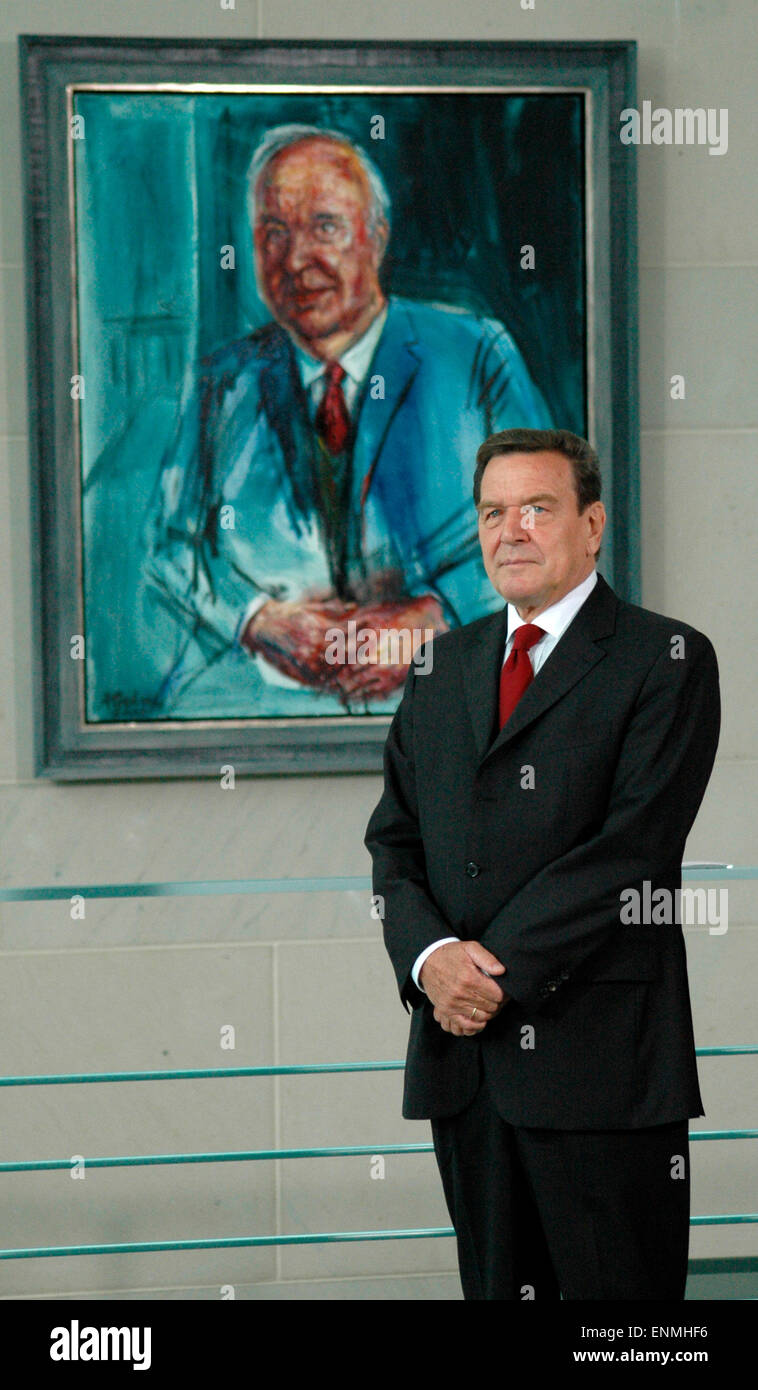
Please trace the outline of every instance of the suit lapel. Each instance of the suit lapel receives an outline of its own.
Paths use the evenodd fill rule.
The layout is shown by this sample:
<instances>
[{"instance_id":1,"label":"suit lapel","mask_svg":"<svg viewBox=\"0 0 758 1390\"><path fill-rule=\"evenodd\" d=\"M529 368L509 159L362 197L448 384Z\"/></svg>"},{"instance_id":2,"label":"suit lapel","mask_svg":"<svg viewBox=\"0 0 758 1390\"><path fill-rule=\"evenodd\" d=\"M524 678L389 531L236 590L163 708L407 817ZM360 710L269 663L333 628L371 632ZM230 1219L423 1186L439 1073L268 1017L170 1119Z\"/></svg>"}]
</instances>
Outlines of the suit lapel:
<instances>
[{"instance_id":1,"label":"suit lapel","mask_svg":"<svg viewBox=\"0 0 758 1390\"><path fill-rule=\"evenodd\" d=\"M463 679L469 713L480 758L484 757L496 730L499 673L507 634L507 603L502 609L462 630L463 645L462 656Z\"/></svg>"},{"instance_id":2,"label":"suit lapel","mask_svg":"<svg viewBox=\"0 0 758 1390\"><path fill-rule=\"evenodd\" d=\"M370 487L390 424L406 397L420 366L420 359L415 347L417 339L406 311L391 299L385 324L357 404L356 433L352 465L351 514L358 515ZM309 422L307 397L301 382L293 349L286 331L276 326L272 330L260 376L261 404L269 425L279 440L297 511L304 517L319 506L320 495L315 457L313 429ZM384 396L379 400L371 396L371 378L377 375L384 379Z\"/></svg>"},{"instance_id":3,"label":"suit lapel","mask_svg":"<svg viewBox=\"0 0 758 1390\"><path fill-rule=\"evenodd\" d=\"M353 508L358 511L363 504L370 488L386 436L395 415L405 399L421 364L416 347L417 339L406 311L390 298L387 318L363 386L358 406L356 437L353 459ZM380 400L371 396L371 378L383 377L385 395Z\"/></svg>"},{"instance_id":4,"label":"suit lapel","mask_svg":"<svg viewBox=\"0 0 758 1390\"><path fill-rule=\"evenodd\" d=\"M501 749L558 701L606 655L597 640L614 632L617 601L615 594L599 574L597 584L520 700L513 714L501 731L497 731L497 712L499 693L499 676L507 633L507 605L492 617L466 631L463 656L463 674L467 701L478 751L481 759Z\"/></svg>"},{"instance_id":5,"label":"suit lapel","mask_svg":"<svg viewBox=\"0 0 758 1390\"><path fill-rule=\"evenodd\" d=\"M260 375L260 394L262 408L271 429L278 438L291 487L294 511L290 507L290 520L295 530L299 531L312 513L319 509L320 498L314 449L314 434L309 422L307 397L300 378L292 345L286 332L276 325L272 329Z\"/></svg>"}]
</instances>

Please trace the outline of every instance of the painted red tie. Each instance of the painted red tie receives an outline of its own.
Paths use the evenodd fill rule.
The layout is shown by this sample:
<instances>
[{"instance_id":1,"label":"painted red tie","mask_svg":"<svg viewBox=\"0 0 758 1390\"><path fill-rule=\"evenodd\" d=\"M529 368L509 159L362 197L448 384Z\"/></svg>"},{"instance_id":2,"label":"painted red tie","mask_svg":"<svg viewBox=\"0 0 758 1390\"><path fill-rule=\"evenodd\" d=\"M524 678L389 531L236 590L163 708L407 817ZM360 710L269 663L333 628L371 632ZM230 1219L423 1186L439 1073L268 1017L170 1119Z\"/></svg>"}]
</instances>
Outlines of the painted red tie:
<instances>
[{"instance_id":1,"label":"painted red tie","mask_svg":"<svg viewBox=\"0 0 758 1390\"><path fill-rule=\"evenodd\" d=\"M531 683L534 675L531 661L528 654L529 650L544 634L544 630L534 624L524 624L516 629L511 651L501 670L499 705L499 717L501 730L511 716L523 694Z\"/></svg>"},{"instance_id":2,"label":"painted red tie","mask_svg":"<svg viewBox=\"0 0 758 1390\"><path fill-rule=\"evenodd\" d=\"M326 389L316 412L315 421L316 428L330 453L334 455L340 453L344 449L350 430L350 418L340 382L347 375L338 361L327 363L326 374Z\"/></svg>"}]
</instances>

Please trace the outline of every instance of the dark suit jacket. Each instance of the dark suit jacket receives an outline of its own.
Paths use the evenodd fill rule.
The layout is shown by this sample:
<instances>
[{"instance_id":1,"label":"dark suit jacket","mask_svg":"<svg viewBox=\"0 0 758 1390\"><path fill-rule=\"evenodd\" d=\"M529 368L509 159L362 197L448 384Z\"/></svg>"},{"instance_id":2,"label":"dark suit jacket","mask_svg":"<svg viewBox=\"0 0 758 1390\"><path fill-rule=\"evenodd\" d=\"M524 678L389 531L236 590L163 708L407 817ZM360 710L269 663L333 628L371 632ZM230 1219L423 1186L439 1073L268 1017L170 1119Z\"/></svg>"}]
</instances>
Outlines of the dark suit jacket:
<instances>
[{"instance_id":1,"label":"dark suit jacket","mask_svg":"<svg viewBox=\"0 0 758 1390\"><path fill-rule=\"evenodd\" d=\"M718 667L710 640L690 626L621 601L601 578L535 678L503 731L497 730L497 691L507 629L507 608L434 639L432 671L423 676L412 666L385 747L385 790L369 821L365 842L372 855L374 892L384 898L384 935L404 1004L413 1006L402 1113L410 1119L456 1114L470 1102L479 1084L479 1048L497 1107L508 1122L525 1126L590 1129L654 1125L704 1113L698 1085L682 926L622 923L622 891L632 888L679 889L684 843L703 796L715 758L720 722ZM435 1022L431 1003L412 981L411 968L422 949L449 934L481 941L508 969L498 980L511 999L477 1037L454 1037Z\"/></svg>"}]
</instances>

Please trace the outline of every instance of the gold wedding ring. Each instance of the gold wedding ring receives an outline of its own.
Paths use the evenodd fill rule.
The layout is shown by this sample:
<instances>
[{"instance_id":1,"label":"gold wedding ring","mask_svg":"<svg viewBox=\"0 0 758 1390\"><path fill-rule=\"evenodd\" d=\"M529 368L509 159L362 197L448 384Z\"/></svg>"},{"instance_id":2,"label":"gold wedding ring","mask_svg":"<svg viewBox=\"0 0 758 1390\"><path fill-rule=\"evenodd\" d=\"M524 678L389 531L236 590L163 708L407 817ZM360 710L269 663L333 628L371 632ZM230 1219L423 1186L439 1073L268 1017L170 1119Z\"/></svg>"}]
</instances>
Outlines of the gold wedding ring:
<instances>
[{"instance_id":1,"label":"gold wedding ring","mask_svg":"<svg viewBox=\"0 0 758 1390\"><path fill-rule=\"evenodd\" d=\"M475 1006L472 1012L471 1017L472 1021L475 1017L477 1012L478 1011L476 1007Z\"/></svg>"}]
</instances>

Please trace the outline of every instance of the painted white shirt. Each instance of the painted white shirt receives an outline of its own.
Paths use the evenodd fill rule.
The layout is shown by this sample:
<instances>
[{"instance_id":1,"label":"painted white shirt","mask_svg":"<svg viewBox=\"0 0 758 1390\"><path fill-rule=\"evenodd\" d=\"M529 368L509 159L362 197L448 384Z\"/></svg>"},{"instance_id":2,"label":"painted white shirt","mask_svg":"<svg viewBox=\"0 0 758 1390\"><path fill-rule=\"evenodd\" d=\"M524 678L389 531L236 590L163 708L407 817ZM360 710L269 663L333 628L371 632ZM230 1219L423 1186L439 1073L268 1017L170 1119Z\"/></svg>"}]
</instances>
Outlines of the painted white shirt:
<instances>
[{"instance_id":1,"label":"painted white shirt","mask_svg":"<svg viewBox=\"0 0 758 1390\"><path fill-rule=\"evenodd\" d=\"M341 384L348 411L352 414L359 390L367 373L386 320L388 309L386 304L362 336L341 354L338 360L346 375ZM314 358L298 345L293 344L302 383L310 399L312 419L327 387L325 379L326 364L323 360Z\"/></svg>"}]
</instances>

